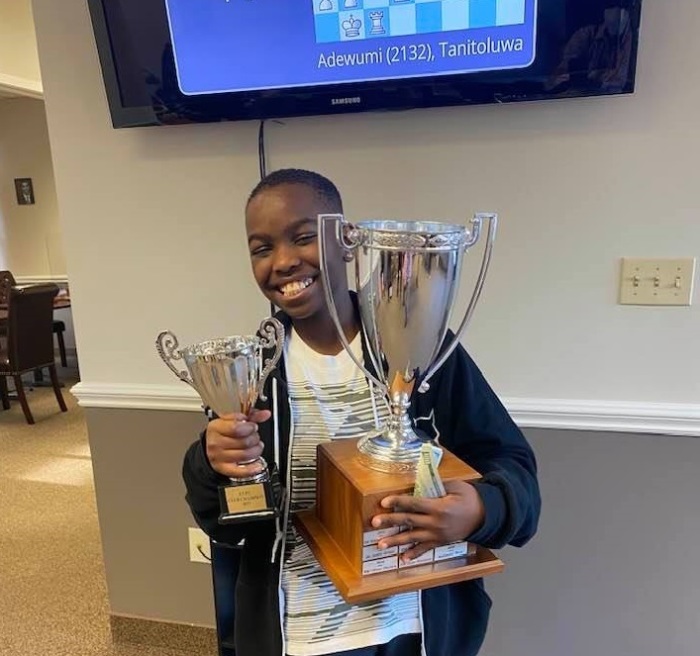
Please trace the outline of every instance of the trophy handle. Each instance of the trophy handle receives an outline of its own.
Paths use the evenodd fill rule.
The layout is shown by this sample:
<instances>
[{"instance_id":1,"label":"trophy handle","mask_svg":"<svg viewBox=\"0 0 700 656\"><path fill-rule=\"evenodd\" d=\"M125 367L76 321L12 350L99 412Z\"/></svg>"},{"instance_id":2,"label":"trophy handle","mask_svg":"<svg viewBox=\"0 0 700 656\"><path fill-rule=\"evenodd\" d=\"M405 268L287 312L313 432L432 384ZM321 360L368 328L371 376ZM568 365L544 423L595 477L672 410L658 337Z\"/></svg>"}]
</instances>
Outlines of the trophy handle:
<instances>
[{"instance_id":1,"label":"trophy handle","mask_svg":"<svg viewBox=\"0 0 700 656\"><path fill-rule=\"evenodd\" d=\"M321 269L321 275L326 302L332 319L343 347L353 361L361 370L385 395L389 397L389 390L386 384L368 370L364 364L353 352L350 344L345 335L331 291L331 286L328 274L327 252L325 247L327 234L326 227L329 222L335 222L335 237L339 244L350 251L354 251L362 245L362 240L359 232L350 228L350 225L342 214L320 214L318 218L318 239Z\"/></svg>"},{"instance_id":2,"label":"trophy handle","mask_svg":"<svg viewBox=\"0 0 700 656\"><path fill-rule=\"evenodd\" d=\"M182 360L182 356L179 351L179 343L177 338L171 331L162 331L158 336L156 340L156 348L159 355L164 362L175 374L179 379L193 387L194 383L187 370L179 370L172 362Z\"/></svg>"},{"instance_id":3,"label":"trophy handle","mask_svg":"<svg viewBox=\"0 0 700 656\"><path fill-rule=\"evenodd\" d=\"M259 328L260 340L260 348L265 349L275 347L275 353L264 365L258 384L258 398L263 401L267 400L266 394L264 396L263 389L268 377L277 365L283 353L285 335L283 326L280 321L274 318L268 318L261 323Z\"/></svg>"},{"instance_id":4,"label":"trophy handle","mask_svg":"<svg viewBox=\"0 0 700 656\"><path fill-rule=\"evenodd\" d=\"M475 245L480 238L482 223L485 219L489 223L487 241L479 274L473 294L463 319L456 332L452 341L440 357L427 371L419 387L420 393L429 390L428 381L447 360L457 347L471 319L477 303L481 295L490 263L497 230L498 214L479 213L471 220L472 228L469 238L462 248L466 250Z\"/></svg>"}]
</instances>

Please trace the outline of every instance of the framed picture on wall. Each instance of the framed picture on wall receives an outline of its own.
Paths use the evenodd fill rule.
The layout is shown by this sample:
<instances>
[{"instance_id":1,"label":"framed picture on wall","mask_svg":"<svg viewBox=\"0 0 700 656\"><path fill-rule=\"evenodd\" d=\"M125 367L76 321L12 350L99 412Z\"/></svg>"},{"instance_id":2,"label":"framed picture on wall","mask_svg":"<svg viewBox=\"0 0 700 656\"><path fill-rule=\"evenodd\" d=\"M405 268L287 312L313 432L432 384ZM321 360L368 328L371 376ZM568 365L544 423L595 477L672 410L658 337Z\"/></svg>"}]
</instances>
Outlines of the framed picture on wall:
<instances>
[{"instance_id":1,"label":"framed picture on wall","mask_svg":"<svg viewBox=\"0 0 700 656\"><path fill-rule=\"evenodd\" d=\"M17 203L20 205L31 205L35 204L35 200L32 179L30 178L19 178L14 180L17 199Z\"/></svg>"}]
</instances>

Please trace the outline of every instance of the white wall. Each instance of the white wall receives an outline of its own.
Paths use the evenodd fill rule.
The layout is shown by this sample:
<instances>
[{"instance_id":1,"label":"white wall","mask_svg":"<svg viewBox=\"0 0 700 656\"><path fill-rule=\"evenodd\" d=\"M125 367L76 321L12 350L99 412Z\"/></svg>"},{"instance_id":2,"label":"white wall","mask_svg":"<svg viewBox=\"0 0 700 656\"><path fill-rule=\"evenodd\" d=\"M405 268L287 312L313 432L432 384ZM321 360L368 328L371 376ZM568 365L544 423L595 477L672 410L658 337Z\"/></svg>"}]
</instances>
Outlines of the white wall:
<instances>
[{"instance_id":1,"label":"white wall","mask_svg":"<svg viewBox=\"0 0 700 656\"><path fill-rule=\"evenodd\" d=\"M63 276L67 273L51 155L44 104L41 100L19 98L0 101L0 238L4 238L4 246L7 267L17 276ZM14 178L26 178L33 179L35 205L17 205Z\"/></svg>"},{"instance_id":2,"label":"white wall","mask_svg":"<svg viewBox=\"0 0 700 656\"><path fill-rule=\"evenodd\" d=\"M0 84L5 76L36 82L41 80L32 11L31 0L0 0Z\"/></svg>"},{"instance_id":3,"label":"white wall","mask_svg":"<svg viewBox=\"0 0 700 656\"><path fill-rule=\"evenodd\" d=\"M700 142L696 109L700 99L696 26L700 11L694 0L665 3L646 0L637 94L629 97L285 121L285 126L269 126L271 166L294 165L319 169L339 181L350 215L461 220L476 210L499 210L502 224L492 275L467 341L489 377L503 396L694 403L700 391L698 323L700 308L645 309L616 306L618 258L622 256L697 256L700 252L696 155ZM111 127L87 11L83 0L35 1L49 118L71 273L83 377L88 382L157 384L171 382L170 375L154 356L153 335L166 325L190 340L226 331L250 330L267 309L253 287L242 237L243 203L257 176L255 124L228 124L114 131ZM112 321L115 311L127 320Z\"/></svg>"}]
</instances>

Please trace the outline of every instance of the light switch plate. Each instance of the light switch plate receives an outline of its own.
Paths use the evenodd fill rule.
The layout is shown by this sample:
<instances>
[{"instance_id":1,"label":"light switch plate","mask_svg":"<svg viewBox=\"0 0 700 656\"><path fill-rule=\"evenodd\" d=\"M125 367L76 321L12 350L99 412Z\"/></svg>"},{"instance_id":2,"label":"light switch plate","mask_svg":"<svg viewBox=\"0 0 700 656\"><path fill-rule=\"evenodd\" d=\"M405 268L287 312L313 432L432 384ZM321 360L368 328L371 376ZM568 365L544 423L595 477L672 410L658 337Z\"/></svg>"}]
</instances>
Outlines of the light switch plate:
<instances>
[{"instance_id":1,"label":"light switch plate","mask_svg":"<svg viewBox=\"0 0 700 656\"><path fill-rule=\"evenodd\" d=\"M682 306L691 306L695 273L695 258L669 259L656 259L622 258L620 286L620 304L627 305Z\"/></svg>"}]
</instances>

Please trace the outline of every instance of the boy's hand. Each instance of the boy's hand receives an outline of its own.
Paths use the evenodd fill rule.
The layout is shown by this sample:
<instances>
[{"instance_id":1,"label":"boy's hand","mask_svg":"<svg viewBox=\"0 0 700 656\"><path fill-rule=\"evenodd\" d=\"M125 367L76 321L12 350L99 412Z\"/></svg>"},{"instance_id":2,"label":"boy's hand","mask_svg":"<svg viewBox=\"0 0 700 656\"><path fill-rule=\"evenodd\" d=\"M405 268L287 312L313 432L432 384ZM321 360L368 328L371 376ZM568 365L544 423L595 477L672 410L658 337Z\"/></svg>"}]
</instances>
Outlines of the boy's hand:
<instances>
[{"instance_id":1,"label":"boy's hand","mask_svg":"<svg viewBox=\"0 0 700 656\"><path fill-rule=\"evenodd\" d=\"M483 525L485 514L484 505L478 492L471 484L460 481L450 481L445 484L447 495L438 499L421 498L410 495L390 496L383 499L381 503L382 507L394 511L375 516L372 521L372 526L376 529L396 526L407 527L402 533L380 540L379 549L399 545L414 544L401 557L403 561L407 562L422 555L433 548L465 539Z\"/></svg>"},{"instance_id":2,"label":"boy's hand","mask_svg":"<svg viewBox=\"0 0 700 656\"><path fill-rule=\"evenodd\" d=\"M212 467L217 473L230 478L244 478L253 476L262 470L260 463L242 464L259 458L263 452L263 444L258 433L258 424L268 420L272 416L269 410L253 410L248 417L242 414L229 415L209 422L206 432L206 454Z\"/></svg>"}]
</instances>

